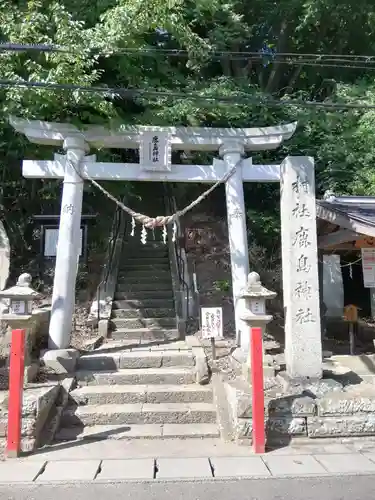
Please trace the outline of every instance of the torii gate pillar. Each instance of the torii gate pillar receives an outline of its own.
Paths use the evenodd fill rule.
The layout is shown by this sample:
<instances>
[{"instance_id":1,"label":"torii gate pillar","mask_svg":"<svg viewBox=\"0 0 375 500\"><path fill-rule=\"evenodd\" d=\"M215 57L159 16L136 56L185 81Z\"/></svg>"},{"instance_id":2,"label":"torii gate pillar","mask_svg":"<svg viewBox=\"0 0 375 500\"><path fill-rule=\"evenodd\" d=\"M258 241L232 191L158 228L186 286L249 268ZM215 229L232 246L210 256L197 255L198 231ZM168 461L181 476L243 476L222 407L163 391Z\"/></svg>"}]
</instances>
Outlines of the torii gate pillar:
<instances>
[{"instance_id":1,"label":"torii gate pillar","mask_svg":"<svg viewBox=\"0 0 375 500\"><path fill-rule=\"evenodd\" d=\"M227 169L229 170L236 166L234 173L227 181L225 186L226 194L227 220L231 262L232 288L235 322L237 346L240 346L244 358L246 359L249 348L249 336L248 327L245 322L241 319L242 302L241 293L246 286L249 269L245 203L244 202L243 179L241 160L244 153L244 146L242 142L236 141L226 143L221 146L219 151L227 165Z\"/></svg>"},{"instance_id":2,"label":"torii gate pillar","mask_svg":"<svg viewBox=\"0 0 375 500\"><path fill-rule=\"evenodd\" d=\"M55 270L53 288L51 318L49 328L49 339L48 343L50 349L63 349L69 347L72 327L72 320L75 304L75 289L78 267L81 220L84 182L80 175L81 163L89 149L83 138L77 137L66 138L63 145L67 153L65 164L65 172L63 186Z\"/></svg>"}]
</instances>

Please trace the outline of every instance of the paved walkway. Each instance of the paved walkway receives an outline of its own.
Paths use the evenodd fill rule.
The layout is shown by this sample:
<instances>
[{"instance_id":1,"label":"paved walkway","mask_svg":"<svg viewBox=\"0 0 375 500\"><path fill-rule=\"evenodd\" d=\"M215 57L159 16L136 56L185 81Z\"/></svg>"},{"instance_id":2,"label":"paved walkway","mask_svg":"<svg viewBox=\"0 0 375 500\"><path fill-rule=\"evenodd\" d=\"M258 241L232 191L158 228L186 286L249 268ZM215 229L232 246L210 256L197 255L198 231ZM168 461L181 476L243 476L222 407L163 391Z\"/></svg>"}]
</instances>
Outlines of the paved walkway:
<instances>
[{"instance_id":1,"label":"paved walkway","mask_svg":"<svg viewBox=\"0 0 375 500\"><path fill-rule=\"evenodd\" d=\"M134 440L136 441L108 441L59 445L25 458L10 460L0 463L0 483L46 483L57 482L70 483L78 481L85 482L97 482L140 481L213 480L243 478L260 479L270 478L375 474L375 441L360 441L344 444L322 442L281 448L261 456L255 456L249 448L223 443L218 440L173 440L166 442Z\"/></svg>"}]
</instances>

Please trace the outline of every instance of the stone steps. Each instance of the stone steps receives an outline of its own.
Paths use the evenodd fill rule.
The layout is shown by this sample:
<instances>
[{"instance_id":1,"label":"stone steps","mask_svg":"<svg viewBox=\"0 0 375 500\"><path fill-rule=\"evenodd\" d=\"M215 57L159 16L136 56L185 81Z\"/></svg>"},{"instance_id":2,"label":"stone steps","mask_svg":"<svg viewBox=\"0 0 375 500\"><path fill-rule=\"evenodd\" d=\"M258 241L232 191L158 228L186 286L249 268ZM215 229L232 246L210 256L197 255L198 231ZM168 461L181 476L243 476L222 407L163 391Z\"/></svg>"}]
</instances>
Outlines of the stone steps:
<instances>
[{"instance_id":1,"label":"stone steps","mask_svg":"<svg viewBox=\"0 0 375 500\"><path fill-rule=\"evenodd\" d=\"M165 367L190 367L194 366L194 358L191 352L187 351L162 350L154 351L131 351L107 352L103 352L86 354L80 357L77 362L78 369L83 370L99 370L132 369L154 368Z\"/></svg>"},{"instance_id":2,"label":"stone steps","mask_svg":"<svg viewBox=\"0 0 375 500\"><path fill-rule=\"evenodd\" d=\"M125 270L121 270L119 273L118 279L122 280L126 278L135 278L146 279L150 281L160 280L170 280L171 276L170 269L148 269L150 268L143 269L142 267L137 269L131 268Z\"/></svg>"},{"instance_id":3,"label":"stone steps","mask_svg":"<svg viewBox=\"0 0 375 500\"><path fill-rule=\"evenodd\" d=\"M145 309L170 309L174 310L174 299L154 298L150 299L145 299L141 300L137 299L131 300L114 300L112 304L112 311L119 310L138 310L141 312Z\"/></svg>"},{"instance_id":4,"label":"stone steps","mask_svg":"<svg viewBox=\"0 0 375 500\"><path fill-rule=\"evenodd\" d=\"M140 261L131 262L128 260L126 260L120 265L119 270L120 273L124 272L133 271L139 272L144 271L144 272L148 271L154 271L158 272L162 271L166 272L170 272L170 267L169 262L163 259L155 263L152 259L149 261L142 260Z\"/></svg>"},{"instance_id":5,"label":"stone steps","mask_svg":"<svg viewBox=\"0 0 375 500\"><path fill-rule=\"evenodd\" d=\"M124 261L127 265L134 265L136 266L137 264L146 265L165 264L169 266L169 261L167 256L146 256L148 255L143 256L141 252L140 254L136 255L133 257L125 256Z\"/></svg>"},{"instance_id":6,"label":"stone steps","mask_svg":"<svg viewBox=\"0 0 375 500\"><path fill-rule=\"evenodd\" d=\"M169 300L173 300L173 290L159 290L156 288L155 290L143 291L120 291L116 290L114 297L115 300L157 300L164 299Z\"/></svg>"},{"instance_id":7,"label":"stone steps","mask_svg":"<svg viewBox=\"0 0 375 500\"><path fill-rule=\"evenodd\" d=\"M65 428L61 428L58 432L55 439L59 442L64 441L82 440L83 441L96 441L105 439L112 440L134 439L187 438L212 438L219 437L219 432L217 424L167 424L163 425L157 424L131 425L98 425L82 428L78 426Z\"/></svg>"},{"instance_id":8,"label":"stone steps","mask_svg":"<svg viewBox=\"0 0 375 500\"><path fill-rule=\"evenodd\" d=\"M187 385L138 385L86 386L73 390L70 394L71 402L80 405L89 405L128 404L147 403L153 404L164 403L212 403L213 397L211 388L208 386L201 386L193 384Z\"/></svg>"},{"instance_id":9,"label":"stone steps","mask_svg":"<svg viewBox=\"0 0 375 500\"><path fill-rule=\"evenodd\" d=\"M142 282L125 282L127 283L119 282L117 284L116 291L121 293L122 292L144 292L156 290L159 291L168 291L172 294L172 285L171 281L169 282L148 282L144 281Z\"/></svg>"},{"instance_id":10,"label":"stone steps","mask_svg":"<svg viewBox=\"0 0 375 500\"><path fill-rule=\"evenodd\" d=\"M142 276L130 276L129 277L127 273L123 273L118 276L118 285L123 285L144 284L148 284L157 282L157 284L162 283L160 284L172 286L171 276L170 273L166 273L166 275L161 277L156 278L152 278L148 275Z\"/></svg>"},{"instance_id":11,"label":"stone steps","mask_svg":"<svg viewBox=\"0 0 375 500\"><path fill-rule=\"evenodd\" d=\"M80 370L76 372L76 379L78 387L90 385L180 385L195 384L196 380L195 368L185 367L162 367L160 368L132 369L122 369L110 371L106 371Z\"/></svg>"},{"instance_id":12,"label":"stone steps","mask_svg":"<svg viewBox=\"0 0 375 500\"><path fill-rule=\"evenodd\" d=\"M114 340L127 340L150 341L154 342L156 341L161 342L178 340L179 336L178 328L140 328L136 329L122 328L118 328L110 332L110 338Z\"/></svg>"},{"instance_id":13,"label":"stone steps","mask_svg":"<svg viewBox=\"0 0 375 500\"><path fill-rule=\"evenodd\" d=\"M144 319L151 318L175 318L176 316L174 308L161 308L144 308L140 309L120 308L114 308L112 311L112 318Z\"/></svg>"},{"instance_id":14,"label":"stone steps","mask_svg":"<svg viewBox=\"0 0 375 500\"><path fill-rule=\"evenodd\" d=\"M168 259L169 257L168 253L168 249L164 248L147 248L135 247L133 248L124 248L122 255L123 260L129 259L140 258L161 258Z\"/></svg>"},{"instance_id":15,"label":"stone steps","mask_svg":"<svg viewBox=\"0 0 375 500\"><path fill-rule=\"evenodd\" d=\"M110 326L115 330L122 328L131 329L154 328L176 328L176 317L168 317L146 318L133 318L115 317L110 320Z\"/></svg>"},{"instance_id":16,"label":"stone steps","mask_svg":"<svg viewBox=\"0 0 375 500\"><path fill-rule=\"evenodd\" d=\"M143 404L119 404L76 406L67 407L63 412L61 421L63 427L82 425L88 426L93 425L165 424L165 423L176 424L211 423L216 423L216 411L214 405L210 403L160 403L158 404L147 403Z\"/></svg>"}]
</instances>

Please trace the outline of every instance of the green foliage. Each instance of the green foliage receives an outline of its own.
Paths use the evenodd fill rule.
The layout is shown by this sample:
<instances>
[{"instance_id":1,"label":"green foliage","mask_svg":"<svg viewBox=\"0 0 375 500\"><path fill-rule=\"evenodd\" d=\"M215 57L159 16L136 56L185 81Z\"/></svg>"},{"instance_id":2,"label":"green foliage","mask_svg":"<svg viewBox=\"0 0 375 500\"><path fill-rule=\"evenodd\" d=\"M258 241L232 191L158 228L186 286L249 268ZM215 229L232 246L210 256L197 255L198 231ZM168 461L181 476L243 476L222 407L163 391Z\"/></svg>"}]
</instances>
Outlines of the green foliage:
<instances>
[{"instance_id":1,"label":"green foliage","mask_svg":"<svg viewBox=\"0 0 375 500\"><path fill-rule=\"evenodd\" d=\"M373 137L375 111L331 111L294 107L271 107L265 104L237 103L236 96L291 98L334 102L375 104L375 73L369 70L277 62L265 57L263 65L248 58L234 58L228 55L212 56L216 51L258 51L265 42L277 52L308 54L362 54L375 55L375 5L373 0L255 0L251 2L244 0L90 0L2 0L0 7L0 41L36 44L55 44L67 49L59 52L0 52L0 79L143 89L157 89L166 93L165 97L129 97L121 94L20 88L0 88L0 138L1 212L10 230L13 248L21 255L30 252L29 216L34 213L58 211L60 186L56 181L23 180L19 169L22 158L50 158L53 150L33 144L15 133L7 123L9 113L34 119L88 123L177 125L246 127L270 125L298 120L299 126L295 136L278 150L254 154L254 162L277 162L288 154L313 155L316 160L318 193L331 189L339 193L375 194L375 149ZM272 250L278 237L279 223L277 188L269 185L252 185L245 188L251 238ZM114 210L109 203L103 204L102 195L86 186L85 211ZM233 102L201 101L170 96L174 92L233 97ZM98 151L98 157L120 161L133 159L128 151ZM188 54L171 57L161 51L149 53L149 49L183 49ZM127 187L112 184L109 189L120 196ZM194 154L190 161L199 161L202 155Z\"/></svg>"},{"instance_id":2,"label":"green foliage","mask_svg":"<svg viewBox=\"0 0 375 500\"><path fill-rule=\"evenodd\" d=\"M213 285L215 290L222 292L227 292L230 290L231 286L229 281L227 280L218 280L213 283Z\"/></svg>"}]
</instances>

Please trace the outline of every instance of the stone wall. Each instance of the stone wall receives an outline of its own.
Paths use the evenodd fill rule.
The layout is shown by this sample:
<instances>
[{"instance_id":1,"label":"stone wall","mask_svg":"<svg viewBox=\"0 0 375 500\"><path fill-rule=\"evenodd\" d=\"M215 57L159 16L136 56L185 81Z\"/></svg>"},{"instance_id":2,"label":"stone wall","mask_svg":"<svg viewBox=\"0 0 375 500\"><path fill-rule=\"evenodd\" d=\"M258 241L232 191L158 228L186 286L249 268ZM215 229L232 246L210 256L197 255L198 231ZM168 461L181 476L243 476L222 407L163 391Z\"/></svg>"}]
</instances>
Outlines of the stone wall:
<instances>
[{"instance_id":1,"label":"stone wall","mask_svg":"<svg viewBox=\"0 0 375 500\"><path fill-rule=\"evenodd\" d=\"M49 421L51 416L54 412L55 404L62 390L62 386L56 382L51 382L38 385L34 384L24 390L22 414L22 445L21 447L23 452L30 452L40 446L45 432L49 427ZM0 420L0 449L4 450L6 446L6 441L8 422L8 391L1 391Z\"/></svg>"},{"instance_id":2,"label":"stone wall","mask_svg":"<svg viewBox=\"0 0 375 500\"><path fill-rule=\"evenodd\" d=\"M311 439L318 438L338 438L375 436L375 384L364 382L353 385L343 385L340 381L332 379L323 379L317 382L306 383L302 389L300 385L286 386L282 377L276 377L271 379L265 379L265 421L267 440L268 445L290 442L294 439L303 438ZM226 430L227 438L246 444L251 444L252 436L252 411L251 386L239 377L233 380L226 380L218 374L216 382L216 387L219 379L223 390L219 391L221 400L220 405L227 407L227 413L221 411L220 428Z\"/></svg>"}]
</instances>

